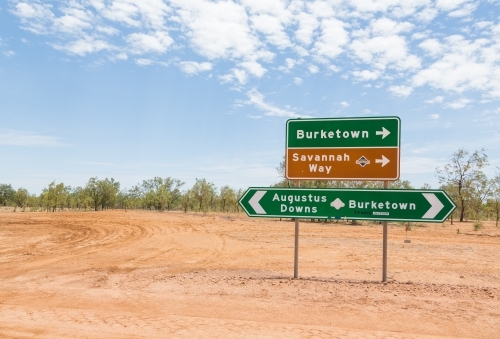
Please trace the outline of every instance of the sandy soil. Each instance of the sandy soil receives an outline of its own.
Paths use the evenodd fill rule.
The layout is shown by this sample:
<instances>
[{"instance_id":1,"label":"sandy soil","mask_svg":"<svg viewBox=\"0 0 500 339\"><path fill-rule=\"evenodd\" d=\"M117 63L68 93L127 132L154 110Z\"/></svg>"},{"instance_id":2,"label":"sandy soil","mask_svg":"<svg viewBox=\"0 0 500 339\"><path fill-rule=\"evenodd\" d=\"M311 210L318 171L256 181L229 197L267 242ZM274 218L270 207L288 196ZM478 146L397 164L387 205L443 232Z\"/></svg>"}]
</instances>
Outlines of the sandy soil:
<instances>
[{"instance_id":1,"label":"sandy soil","mask_svg":"<svg viewBox=\"0 0 500 339\"><path fill-rule=\"evenodd\" d=\"M0 338L363 338L500 338L500 230L491 223L479 232L472 231L472 223L428 224L409 232L410 243L404 243L405 231L401 225L389 224L389 283L381 283L382 226L374 224L357 225L301 223L299 279L293 279L294 222L248 218L242 215L210 215L137 211L26 213L0 212Z\"/></svg>"}]
</instances>

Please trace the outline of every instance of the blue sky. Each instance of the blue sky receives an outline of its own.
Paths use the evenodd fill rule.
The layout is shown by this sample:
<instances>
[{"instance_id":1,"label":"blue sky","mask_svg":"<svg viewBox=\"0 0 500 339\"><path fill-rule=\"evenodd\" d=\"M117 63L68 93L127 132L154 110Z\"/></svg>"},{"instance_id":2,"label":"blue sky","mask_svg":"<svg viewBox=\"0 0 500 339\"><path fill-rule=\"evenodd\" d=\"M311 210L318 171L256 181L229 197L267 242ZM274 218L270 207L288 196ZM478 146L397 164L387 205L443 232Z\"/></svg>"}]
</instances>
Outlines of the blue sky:
<instances>
[{"instance_id":1,"label":"blue sky","mask_svg":"<svg viewBox=\"0 0 500 339\"><path fill-rule=\"evenodd\" d=\"M196 0L6 0L0 6L0 181L38 193L53 180L80 187L91 177L114 177L125 188L155 176L179 178L191 186L196 178L205 178L220 187L227 184L236 188L271 185L279 180L276 169L285 152L285 124L287 119L301 117L333 117L399 116L402 122L401 179L409 180L416 188L428 183L437 188L435 168L446 163L454 151L462 147L471 150L486 148L491 165L484 171L492 177L500 164L500 1L442 0L360 0L344 1L262 0L218 1Z\"/></svg>"}]
</instances>

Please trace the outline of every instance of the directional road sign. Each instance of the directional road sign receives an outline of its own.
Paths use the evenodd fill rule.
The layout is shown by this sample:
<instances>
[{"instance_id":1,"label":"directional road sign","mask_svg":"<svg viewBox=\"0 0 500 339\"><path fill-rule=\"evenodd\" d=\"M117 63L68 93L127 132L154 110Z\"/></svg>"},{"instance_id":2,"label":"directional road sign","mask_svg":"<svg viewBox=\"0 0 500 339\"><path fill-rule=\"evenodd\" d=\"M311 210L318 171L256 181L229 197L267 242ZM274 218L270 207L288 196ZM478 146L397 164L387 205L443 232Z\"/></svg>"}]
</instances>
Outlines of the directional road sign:
<instances>
[{"instance_id":1,"label":"directional road sign","mask_svg":"<svg viewBox=\"0 0 500 339\"><path fill-rule=\"evenodd\" d=\"M255 217L267 217L339 219L395 221L433 222L443 222L457 207L443 190L406 190L384 189L318 189L296 188L249 188L239 201L240 206L244 209L248 216Z\"/></svg>"},{"instance_id":2,"label":"directional road sign","mask_svg":"<svg viewBox=\"0 0 500 339\"><path fill-rule=\"evenodd\" d=\"M363 118L300 119L292 119L287 121L286 134L286 163L285 174L288 179L362 180L398 180L400 173L400 119L396 117L367 117Z\"/></svg>"}]
</instances>

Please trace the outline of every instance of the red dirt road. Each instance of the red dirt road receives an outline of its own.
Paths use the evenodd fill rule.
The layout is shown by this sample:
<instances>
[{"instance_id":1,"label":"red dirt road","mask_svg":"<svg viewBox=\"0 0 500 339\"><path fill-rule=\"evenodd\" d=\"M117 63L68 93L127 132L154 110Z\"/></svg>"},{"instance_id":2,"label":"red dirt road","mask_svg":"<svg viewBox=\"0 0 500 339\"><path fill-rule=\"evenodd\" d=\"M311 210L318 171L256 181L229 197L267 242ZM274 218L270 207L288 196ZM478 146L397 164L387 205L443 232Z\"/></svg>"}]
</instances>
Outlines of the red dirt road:
<instances>
[{"instance_id":1,"label":"red dirt road","mask_svg":"<svg viewBox=\"0 0 500 339\"><path fill-rule=\"evenodd\" d=\"M473 232L471 223L429 224L409 232L411 244L404 243L404 228L396 224L389 224L389 283L381 283L382 226L373 224L354 226L335 224L301 223L299 262L299 279L293 279L293 263L294 223L289 221L250 219L244 216L210 215L137 211L27 213L0 211L0 338L396 338L500 338L500 229L491 224L481 231Z\"/></svg>"}]
</instances>

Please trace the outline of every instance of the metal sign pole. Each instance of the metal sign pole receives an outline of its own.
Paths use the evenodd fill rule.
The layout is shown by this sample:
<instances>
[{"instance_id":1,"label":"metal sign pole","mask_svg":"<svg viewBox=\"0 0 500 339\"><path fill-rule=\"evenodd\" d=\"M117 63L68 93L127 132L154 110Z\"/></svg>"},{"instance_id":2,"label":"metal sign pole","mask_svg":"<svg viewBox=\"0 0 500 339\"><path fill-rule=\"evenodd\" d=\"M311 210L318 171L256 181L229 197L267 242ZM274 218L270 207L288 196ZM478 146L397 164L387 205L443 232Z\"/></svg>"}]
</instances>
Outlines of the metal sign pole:
<instances>
[{"instance_id":1,"label":"metal sign pole","mask_svg":"<svg viewBox=\"0 0 500 339\"><path fill-rule=\"evenodd\" d=\"M383 221L383 253L382 282L386 282L387 280L387 251L388 231L388 225L387 221ZM384 181L384 189L388 189L388 181Z\"/></svg>"},{"instance_id":2,"label":"metal sign pole","mask_svg":"<svg viewBox=\"0 0 500 339\"><path fill-rule=\"evenodd\" d=\"M298 258L299 244L299 218L295 218L295 234L294 253L294 278L297 279L298 277L298 262L299 256ZM297 180L297 186L300 187L300 180Z\"/></svg>"}]
</instances>

